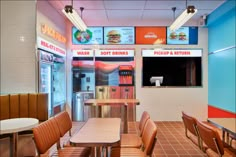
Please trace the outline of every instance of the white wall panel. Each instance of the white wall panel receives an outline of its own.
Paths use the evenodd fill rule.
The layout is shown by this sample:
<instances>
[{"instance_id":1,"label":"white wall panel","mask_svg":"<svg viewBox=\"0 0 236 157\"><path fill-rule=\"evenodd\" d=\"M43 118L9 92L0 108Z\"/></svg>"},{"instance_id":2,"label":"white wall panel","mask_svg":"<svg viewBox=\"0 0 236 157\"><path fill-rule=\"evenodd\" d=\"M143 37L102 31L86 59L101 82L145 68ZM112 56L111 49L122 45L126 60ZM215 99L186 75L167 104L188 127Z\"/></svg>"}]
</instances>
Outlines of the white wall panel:
<instances>
[{"instance_id":1,"label":"white wall panel","mask_svg":"<svg viewBox=\"0 0 236 157\"><path fill-rule=\"evenodd\" d=\"M0 93L14 93L31 92L35 92L37 85L35 81L36 74L35 53L36 27L36 2L34 0L30 1L1 1L1 80Z\"/></svg>"}]
</instances>

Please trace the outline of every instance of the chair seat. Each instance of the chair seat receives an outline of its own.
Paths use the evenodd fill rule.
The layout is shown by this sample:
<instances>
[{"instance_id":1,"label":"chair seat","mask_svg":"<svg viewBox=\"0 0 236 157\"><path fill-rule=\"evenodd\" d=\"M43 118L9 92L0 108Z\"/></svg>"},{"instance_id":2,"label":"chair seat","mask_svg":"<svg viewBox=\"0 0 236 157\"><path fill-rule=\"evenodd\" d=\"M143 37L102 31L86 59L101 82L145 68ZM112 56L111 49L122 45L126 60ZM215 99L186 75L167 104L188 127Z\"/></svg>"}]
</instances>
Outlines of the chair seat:
<instances>
[{"instance_id":1,"label":"chair seat","mask_svg":"<svg viewBox=\"0 0 236 157\"><path fill-rule=\"evenodd\" d=\"M146 156L144 152L137 148L113 148L111 152L111 157L144 157Z\"/></svg>"},{"instance_id":2,"label":"chair seat","mask_svg":"<svg viewBox=\"0 0 236 157\"><path fill-rule=\"evenodd\" d=\"M141 139L138 135L134 134L121 134L121 147L124 148L140 148L142 144L142 140Z\"/></svg>"},{"instance_id":3,"label":"chair seat","mask_svg":"<svg viewBox=\"0 0 236 157\"><path fill-rule=\"evenodd\" d=\"M89 157L90 155L91 150L90 148L80 147L64 147L66 148L60 149L51 156L53 157Z\"/></svg>"}]
</instances>

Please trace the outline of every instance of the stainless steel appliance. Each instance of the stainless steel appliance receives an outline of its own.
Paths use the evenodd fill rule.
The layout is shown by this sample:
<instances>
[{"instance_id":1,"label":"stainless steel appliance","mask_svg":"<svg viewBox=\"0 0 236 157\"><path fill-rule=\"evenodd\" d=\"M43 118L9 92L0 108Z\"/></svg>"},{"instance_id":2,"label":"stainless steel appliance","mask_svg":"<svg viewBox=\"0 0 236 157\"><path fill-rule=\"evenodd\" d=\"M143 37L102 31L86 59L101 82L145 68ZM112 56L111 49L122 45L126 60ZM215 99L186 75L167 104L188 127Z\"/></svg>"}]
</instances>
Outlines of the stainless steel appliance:
<instances>
[{"instance_id":1,"label":"stainless steel appliance","mask_svg":"<svg viewBox=\"0 0 236 157\"><path fill-rule=\"evenodd\" d=\"M84 106L84 102L85 100L94 98L94 93L91 91L79 91L81 92L77 92L73 93L72 111L72 120L75 121L86 121L89 119L87 118L93 117L93 112L92 114L93 110L91 108L93 107L91 106Z\"/></svg>"}]
</instances>

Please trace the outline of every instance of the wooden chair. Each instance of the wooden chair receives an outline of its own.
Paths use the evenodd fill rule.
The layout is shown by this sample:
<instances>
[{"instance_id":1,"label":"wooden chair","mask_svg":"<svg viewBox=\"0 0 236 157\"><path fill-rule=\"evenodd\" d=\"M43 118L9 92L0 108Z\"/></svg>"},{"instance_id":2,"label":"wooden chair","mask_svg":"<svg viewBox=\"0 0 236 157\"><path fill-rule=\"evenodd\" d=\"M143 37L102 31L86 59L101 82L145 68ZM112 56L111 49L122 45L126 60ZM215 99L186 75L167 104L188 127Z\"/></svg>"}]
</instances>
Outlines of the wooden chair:
<instances>
[{"instance_id":1,"label":"wooden chair","mask_svg":"<svg viewBox=\"0 0 236 157\"><path fill-rule=\"evenodd\" d=\"M69 137L71 137L71 134L72 122L68 113L69 112L63 111L62 112L58 114L54 117L58 126L60 133L60 137L63 137L68 131L69 133ZM64 146L71 146L70 143L67 142L65 143L62 144ZM57 145L57 147L61 147L60 143L62 142L59 141Z\"/></svg>"},{"instance_id":2,"label":"wooden chair","mask_svg":"<svg viewBox=\"0 0 236 157\"><path fill-rule=\"evenodd\" d=\"M141 138L143 133L144 127L148 119L150 119L150 114L149 116L148 112L144 111L142 114L142 116L139 123L139 131L138 135L136 134L121 134L121 147L132 148L140 148L142 144L142 142Z\"/></svg>"},{"instance_id":3,"label":"wooden chair","mask_svg":"<svg viewBox=\"0 0 236 157\"><path fill-rule=\"evenodd\" d=\"M203 123L204 122L197 121L197 126L199 133L200 137L202 140L206 145L207 146L206 153L209 157L219 157L223 156L224 152L224 148L223 143L221 140L220 136L216 129L208 125Z\"/></svg>"},{"instance_id":4,"label":"wooden chair","mask_svg":"<svg viewBox=\"0 0 236 157\"><path fill-rule=\"evenodd\" d=\"M50 119L33 128L34 140L34 141L36 145L37 151L39 155L38 154L39 157L43 155L45 153L55 144L59 141L60 137L60 131L57 124L56 120L53 118ZM86 148L78 147L65 147L65 148L57 150L56 154L53 154L50 156L66 157L78 156L83 157L88 157L90 154L90 149Z\"/></svg>"},{"instance_id":5,"label":"wooden chair","mask_svg":"<svg viewBox=\"0 0 236 157\"><path fill-rule=\"evenodd\" d=\"M139 148L123 148L125 147L117 148L112 148L111 155L111 157L128 157L126 156L141 157L139 156L144 157L149 156L151 157L153 153L153 151L157 138L156 139L157 129L156 124L150 119L148 119L144 128L143 134L142 136L142 140L143 144L141 149Z\"/></svg>"},{"instance_id":6,"label":"wooden chair","mask_svg":"<svg viewBox=\"0 0 236 157\"><path fill-rule=\"evenodd\" d=\"M182 111L182 117L185 128L185 134L187 138L188 138L201 149L204 149L201 147L203 147L201 143L200 138L198 131L196 127L197 126L197 122L196 118L193 117L189 115Z\"/></svg>"}]
</instances>

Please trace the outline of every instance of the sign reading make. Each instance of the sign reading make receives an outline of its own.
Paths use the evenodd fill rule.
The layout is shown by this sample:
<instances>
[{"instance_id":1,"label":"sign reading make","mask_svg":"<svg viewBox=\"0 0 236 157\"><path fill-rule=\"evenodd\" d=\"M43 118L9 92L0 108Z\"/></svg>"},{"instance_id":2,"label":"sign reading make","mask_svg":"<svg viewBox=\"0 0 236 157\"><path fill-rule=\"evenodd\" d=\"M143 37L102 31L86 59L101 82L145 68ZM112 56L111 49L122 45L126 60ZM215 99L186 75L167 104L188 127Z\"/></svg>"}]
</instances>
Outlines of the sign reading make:
<instances>
[{"instance_id":1,"label":"sign reading make","mask_svg":"<svg viewBox=\"0 0 236 157\"><path fill-rule=\"evenodd\" d=\"M95 52L95 56L98 57L133 57L134 55L134 50L96 50Z\"/></svg>"}]
</instances>

